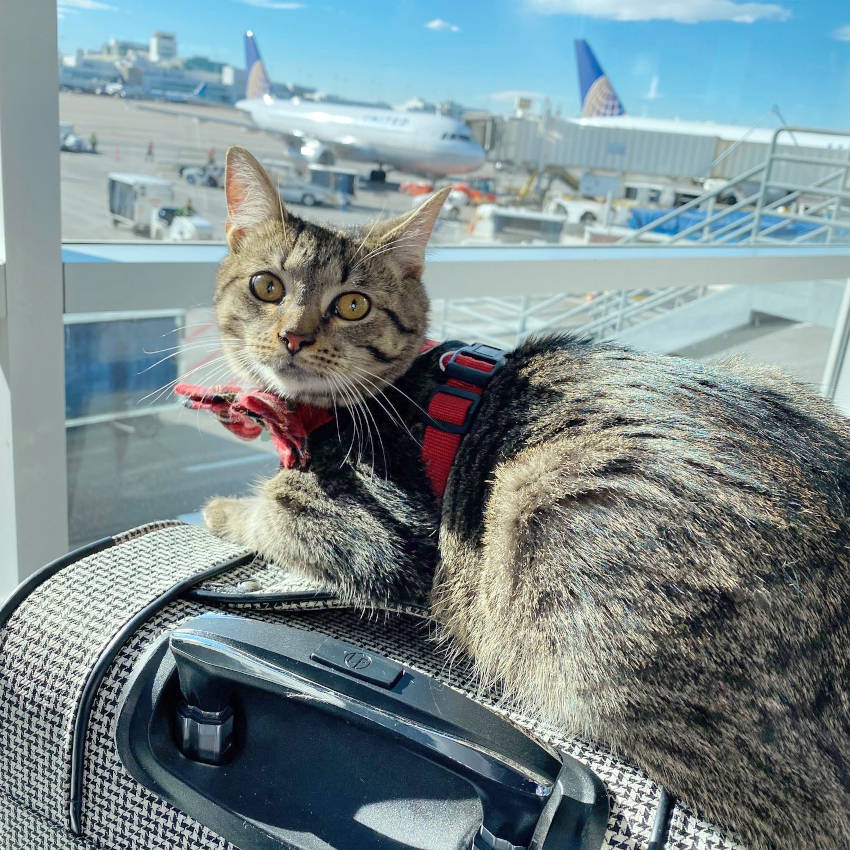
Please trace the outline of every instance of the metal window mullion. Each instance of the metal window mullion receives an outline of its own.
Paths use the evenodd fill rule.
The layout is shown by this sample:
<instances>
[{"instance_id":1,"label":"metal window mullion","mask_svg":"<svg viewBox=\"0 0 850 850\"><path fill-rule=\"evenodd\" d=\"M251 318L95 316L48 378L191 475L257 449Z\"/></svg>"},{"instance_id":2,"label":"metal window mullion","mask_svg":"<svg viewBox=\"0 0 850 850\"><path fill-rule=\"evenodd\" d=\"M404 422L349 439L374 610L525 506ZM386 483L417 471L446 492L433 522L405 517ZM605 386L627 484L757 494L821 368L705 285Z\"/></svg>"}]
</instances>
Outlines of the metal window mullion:
<instances>
[{"instance_id":1,"label":"metal window mullion","mask_svg":"<svg viewBox=\"0 0 850 850\"><path fill-rule=\"evenodd\" d=\"M56 11L55 2L20 3L15 0L0 0L0 237L0 255L5 261L6 314L0 317L0 598L22 579L67 550L68 540L66 451L64 421L64 386L63 285L60 246L60 184L59 175Z\"/></svg>"},{"instance_id":2,"label":"metal window mullion","mask_svg":"<svg viewBox=\"0 0 850 850\"><path fill-rule=\"evenodd\" d=\"M850 361L847 356L850 351L850 278L845 285L842 302L838 313L822 381L821 392L824 397L833 401L838 408L846 415L850 415Z\"/></svg>"}]
</instances>

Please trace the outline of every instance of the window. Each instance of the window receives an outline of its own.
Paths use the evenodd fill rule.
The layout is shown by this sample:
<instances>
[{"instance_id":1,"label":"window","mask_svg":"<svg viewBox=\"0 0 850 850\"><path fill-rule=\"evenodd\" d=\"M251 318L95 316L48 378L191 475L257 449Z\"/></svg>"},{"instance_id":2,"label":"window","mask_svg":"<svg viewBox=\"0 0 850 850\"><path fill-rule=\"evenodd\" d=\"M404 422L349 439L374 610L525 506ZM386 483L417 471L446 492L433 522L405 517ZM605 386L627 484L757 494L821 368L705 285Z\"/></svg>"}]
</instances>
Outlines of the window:
<instances>
[{"instance_id":1,"label":"window","mask_svg":"<svg viewBox=\"0 0 850 850\"><path fill-rule=\"evenodd\" d=\"M848 342L846 281L850 274L850 146L842 87L850 67L842 4L748 3L749 15L700 20L701 11L654 10L665 19L623 20L605 9L583 17L570 14L570 4L512 2L458 7L446 22L417 5L374 7L392 36L375 45L370 10L345 8L332 28L310 4L277 9L220 0L203 20L188 2L122 16L127 0L105 4L58 3L58 41L38 53L61 56L58 67L44 68L12 32L48 32L54 23L42 10L18 5L0 44L0 166L5 180L0 223L1 341L0 431L13 429L0 460L17 509L1 535L23 574L67 547L142 521L176 515L191 517L212 493L239 492L275 462L266 444L244 444L180 407L168 389L178 375L213 381L217 343L210 304L214 268L224 251L223 157L228 144L245 144L267 166L285 201L298 215L350 226L411 209L434 184L457 186L441 216L426 277L432 296L431 332L511 345L528 333L562 327L701 358L733 352L776 363L822 388L850 410L850 371L842 367ZM245 27L265 65L246 75ZM425 153L416 170L393 158L398 149ZM64 518L45 531L34 518L41 511ZM788 51L807 58L788 79ZM409 56L420 47L435 61L410 65ZM288 112L287 123L273 129L269 117L274 110ZM481 157L440 160L480 145ZM44 130L58 124L60 151L56 169L55 137ZM37 302L31 296L33 279L46 287ZM37 408L38 446L28 437ZM55 487L43 488L45 466ZM724 43L722 56L704 47Z\"/></svg>"},{"instance_id":2,"label":"window","mask_svg":"<svg viewBox=\"0 0 850 850\"><path fill-rule=\"evenodd\" d=\"M692 219L709 219L708 233L730 226L713 241L846 241L850 236L850 210L845 202L850 136L842 131L840 87L848 63L841 4L828 0L818 8L759 3L737 15L738 0L717 11L656 9L620 18L613 6L579 16L570 4L501 0L493 7L470 4L455 14L459 22L429 20L423 7L380 8L390 38L378 49L380 71L352 46L351 33L369 32L372 13L365 8L342 11L339 27L329 27L310 5L243 9L227 0L199 26L189 4L180 0L164 12L122 21L119 4L60 4L58 25L63 238L77 240L223 240L224 216L221 163L229 144L247 144L283 187L293 179L284 173L295 167L302 182L324 185L328 179L318 168L335 165L353 170L356 179L335 193L288 191L285 198L300 214L350 226L409 209L414 200L399 188L426 177L461 182L470 174L491 178L499 205L522 205L531 215L558 200L611 199L610 215L586 217L582 229L564 228L558 241L575 246L604 233L605 241L676 242L695 236L672 211L685 205ZM447 208L434 239L437 244L478 244L501 241L477 208L494 200L469 197L469 203ZM806 57L789 85L786 72L789 45ZM410 50L431 51L437 61L410 66ZM184 210L191 200L192 214L165 223L159 209ZM647 219L620 214L632 200L653 214ZM734 46L734 59L702 49L708 42ZM635 195L635 180L658 184L659 190ZM440 147L439 142L466 142L468 151ZM550 238L528 225L527 241ZM464 53L464 73L457 74L457 51ZM542 171L531 192L524 185Z\"/></svg>"}]
</instances>

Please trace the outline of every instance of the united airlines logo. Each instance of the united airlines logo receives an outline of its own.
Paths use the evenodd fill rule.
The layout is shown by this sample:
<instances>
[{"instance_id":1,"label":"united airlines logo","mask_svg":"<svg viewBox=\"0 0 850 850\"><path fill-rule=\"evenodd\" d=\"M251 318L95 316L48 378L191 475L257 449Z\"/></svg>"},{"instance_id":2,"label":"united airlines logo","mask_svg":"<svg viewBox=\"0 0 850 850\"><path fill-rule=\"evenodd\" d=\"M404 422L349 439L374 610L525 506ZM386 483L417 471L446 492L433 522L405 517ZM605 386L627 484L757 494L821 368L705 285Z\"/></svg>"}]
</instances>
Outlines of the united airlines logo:
<instances>
[{"instance_id":1,"label":"united airlines logo","mask_svg":"<svg viewBox=\"0 0 850 850\"><path fill-rule=\"evenodd\" d=\"M246 87L246 97L249 99L258 99L269 93L270 87L263 65L261 61L255 61L249 72Z\"/></svg>"},{"instance_id":2,"label":"united airlines logo","mask_svg":"<svg viewBox=\"0 0 850 850\"><path fill-rule=\"evenodd\" d=\"M595 80L587 91L582 110L582 115L589 117L622 115L625 111L606 75L602 75Z\"/></svg>"}]
</instances>

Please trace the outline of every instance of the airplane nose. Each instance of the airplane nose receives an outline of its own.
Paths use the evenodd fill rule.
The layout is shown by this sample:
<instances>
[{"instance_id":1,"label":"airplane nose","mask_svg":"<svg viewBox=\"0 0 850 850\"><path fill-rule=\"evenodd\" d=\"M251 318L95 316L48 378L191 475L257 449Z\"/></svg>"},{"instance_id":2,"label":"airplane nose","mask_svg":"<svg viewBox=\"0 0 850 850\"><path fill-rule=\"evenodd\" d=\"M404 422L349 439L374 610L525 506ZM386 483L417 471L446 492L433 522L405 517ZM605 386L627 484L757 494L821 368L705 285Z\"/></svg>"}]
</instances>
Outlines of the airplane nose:
<instances>
[{"instance_id":1,"label":"airplane nose","mask_svg":"<svg viewBox=\"0 0 850 850\"><path fill-rule=\"evenodd\" d=\"M296 354L302 348L314 343L315 341L315 334L300 334L289 331L281 331L278 335L281 341L292 355Z\"/></svg>"}]
</instances>

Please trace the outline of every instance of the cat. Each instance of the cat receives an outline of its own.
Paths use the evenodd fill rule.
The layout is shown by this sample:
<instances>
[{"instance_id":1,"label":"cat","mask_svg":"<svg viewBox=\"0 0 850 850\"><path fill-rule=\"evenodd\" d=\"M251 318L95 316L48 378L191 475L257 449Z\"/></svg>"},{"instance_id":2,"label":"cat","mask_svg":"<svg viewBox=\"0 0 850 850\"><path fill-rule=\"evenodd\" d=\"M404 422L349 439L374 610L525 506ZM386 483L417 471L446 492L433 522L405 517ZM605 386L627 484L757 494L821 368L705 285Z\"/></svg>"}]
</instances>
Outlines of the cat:
<instances>
[{"instance_id":1,"label":"cat","mask_svg":"<svg viewBox=\"0 0 850 850\"><path fill-rule=\"evenodd\" d=\"M335 420L313 435L309 469L282 469L247 499L214 498L202 512L211 531L327 583L356 605L384 605L402 600L426 601L455 648L471 654L484 681L498 682L526 709L576 735L602 742L643 768L655 781L757 850L843 850L850 845L850 462L850 424L800 383L771 370L702 364L556 334L528 340L512 350L484 393L473 426L461 443L442 503L431 490L420 454L425 405L439 377L438 358L457 343L421 354L429 304L421 281L425 248L448 190L439 191L409 215L348 233L307 223L284 208L268 176L248 151L232 147L227 156L228 254L220 265L214 299L224 348L243 383L335 412Z\"/></svg>"}]
</instances>

